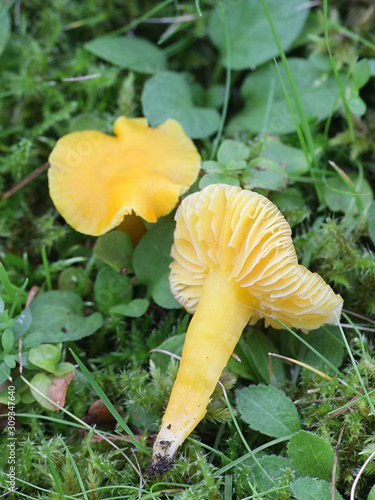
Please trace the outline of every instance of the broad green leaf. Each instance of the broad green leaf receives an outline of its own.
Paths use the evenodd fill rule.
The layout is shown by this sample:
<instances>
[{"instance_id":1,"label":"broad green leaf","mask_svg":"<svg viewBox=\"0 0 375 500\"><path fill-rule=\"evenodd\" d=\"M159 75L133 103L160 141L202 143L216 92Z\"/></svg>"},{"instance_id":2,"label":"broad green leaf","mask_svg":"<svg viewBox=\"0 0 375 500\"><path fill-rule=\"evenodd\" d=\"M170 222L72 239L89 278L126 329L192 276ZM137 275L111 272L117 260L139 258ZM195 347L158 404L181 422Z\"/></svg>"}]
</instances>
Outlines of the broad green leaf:
<instances>
[{"instance_id":1,"label":"broad green leaf","mask_svg":"<svg viewBox=\"0 0 375 500\"><path fill-rule=\"evenodd\" d=\"M218 150L217 157L219 162L224 165L231 160L244 160L248 158L250 154L250 148L241 142L232 140L225 140L220 146Z\"/></svg>"},{"instance_id":2,"label":"broad green leaf","mask_svg":"<svg viewBox=\"0 0 375 500\"><path fill-rule=\"evenodd\" d=\"M242 176L242 181L245 188L250 189L255 189L253 188L279 191L287 187L289 182L289 178L284 167L271 160L260 157L252 160Z\"/></svg>"},{"instance_id":3,"label":"broad green leaf","mask_svg":"<svg viewBox=\"0 0 375 500\"><path fill-rule=\"evenodd\" d=\"M341 177L336 176L326 180L326 182L323 186L323 192L324 200L329 209L334 212L340 212L347 213L349 209L355 214L359 212L358 211L354 193L350 193L350 189ZM358 175L349 175L355 189L358 194L361 204L365 210L371 203L374 197L372 189L368 181L363 178L360 184Z\"/></svg>"},{"instance_id":4,"label":"broad green leaf","mask_svg":"<svg viewBox=\"0 0 375 500\"><path fill-rule=\"evenodd\" d=\"M335 366L339 367L343 360L345 350L340 333L337 327L332 325L325 325L325 326L310 332L308 341L311 346ZM309 349L308 349L304 358L303 362L318 369L322 369L325 373L329 373L332 371L322 359Z\"/></svg>"},{"instance_id":5,"label":"broad green leaf","mask_svg":"<svg viewBox=\"0 0 375 500\"><path fill-rule=\"evenodd\" d=\"M65 398L68 385L76 373L71 372L59 377L45 374L47 373L37 373L30 382L38 391L63 407L65 406ZM49 410L54 411L59 411L58 407L48 401L34 389L30 389L33 395L40 405Z\"/></svg>"},{"instance_id":6,"label":"broad green leaf","mask_svg":"<svg viewBox=\"0 0 375 500\"><path fill-rule=\"evenodd\" d=\"M110 308L110 314L118 314L123 316L134 317L141 317L147 310L149 306L149 300L145 299L134 299L127 304L123 304L114 306Z\"/></svg>"},{"instance_id":7,"label":"broad green leaf","mask_svg":"<svg viewBox=\"0 0 375 500\"><path fill-rule=\"evenodd\" d=\"M297 224L301 222L310 215L310 210L306 207L304 198L301 192L296 188L292 187L288 187L280 193L272 193L269 197L272 202L277 206L292 228Z\"/></svg>"},{"instance_id":8,"label":"broad green leaf","mask_svg":"<svg viewBox=\"0 0 375 500\"><path fill-rule=\"evenodd\" d=\"M375 58L371 58L373 59L367 59L369 65L370 71L370 76L375 76Z\"/></svg>"},{"instance_id":9,"label":"broad green leaf","mask_svg":"<svg viewBox=\"0 0 375 500\"><path fill-rule=\"evenodd\" d=\"M185 341L186 333L181 333L183 334L175 335L167 339L156 348L166 352L155 352L151 353L151 359L157 367L166 372L169 364L170 359L170 355L167 353L171 353L181 357L183 346Z\"/></svg>"},{"instance_id":10,"label":"broad green leaf","mask_svg":"<svg viewBox=\"0 0 375 500\"><path fill-rule=\"evenodd\" d=\"M69 131L72 132L90 130L97 130L101 131L105 126L104 120L101 120L96 114L90 113L81 113L74 117L70 122L69 127Z\"/></svg>"},{"instance_id":11,"label":"broad green leaf","mask_svg":"<svg viewBox=\"0 0 375 500\"><path fill-rule=\"evenodd\" d=\"M367 220L369 235L373 243L375 244L375 202L373 201L370 206L367 215Z\"/></svg>"},{"instance_id":12,"label":"broad green leaf","mask_svg":"<svg viewBox=\"0 0 375 500\"><path fill-rule=\"evenodd\" d=\"M261 2L257 0L243 0L234 7L223 2L225 19L228 26L231 58L230 63L232 69L238 70L255 67L279 55L279 51L263 7ZM302 30L309 12L308 8L300 9L300 0L267 0L267 5L271 13L274 25L283 48L287 50ZM227 66L228 62L226 51L226 43L225 28L219 12L215 11L210 18L209 27L209 36L220 52L223 64Z\"/></svg>"},{"instance_id":13,"label":"broad green leaf","mask_svg":"<svg viewBox=\"0 0 375 500\"><path fill-rule=\"evenodd\" d=\"M74 371L75 370L75 366L71 363L67 362L59 362L61 363L57 363L55 369L55 376L58 377L62 377Z\"/></svg>"},{"instance_id":14,"label":"broad green leaf","mask_svg":"<svg viewBox=\"0 0 375 500\"><path fill-rule=\"evenodd\" d=\"M292 470L292 466L289 459L279 456L272 455L260 457L258 461L262 469L251 459L245 464L250 469L252 477L258 488L258 490L264 492L272 489L285 483ZM270 494L269 498L276 497L276 491L274 494ZM269 478L270 476L274 482L272 482Z\"/></svg>"},{"instance_id":15,"label":"broad green leaf","mask_svg":"<svg viewBox=\"0 0 375 500\"><path fill-rule=\"evenodd\" d=\"M0 363L0 384L4 383L9 377L10 375L10 368L4 361Z\"/></svg>"},{"instance_id":16,"label":"broad green leaf","mask_svg":"<svg viewBox=\"0 0 375 500\"><path fill-rule=\"evenodd\" d=\"M10 36L11 30L11 22L10 17L7 11L6 11L3 6L0 11L0 57L3 52L8 42Z\"/></svg>"},{"instance_id":17,"label":"broad green leaf","mask_svg":"<svg viewBox=\"0 0 375 500\"><path fill-rule=\"evenodd\" d=\"M231 120L228 130L232 133L246 130L256 133L269 133L277 135L287 134L295 131L293 116L290 110L274 63L270 63L250 74L245 80L241 89L241 93L245 101L245 109ZM298 58L290 58L288 61L304 111L309 119L323 120L330 115L339 93L337 82L333 75L319 70L311 61ZM279 63L279 68L283 82L286 87L296 113L295 105L283 64ZM268 100L273 88L273 97L270 109ZM268 115L268 120L264 120Z\"/></svg>"},{"instance_id":18,"label":"broad green leaf","mask_svg":"<svg viewBox=\"0 0 375 500\"><path fill-rule=\"evenodd\" d=\"M83 315L83 302L79 295L75 294L75 292L54 290L39 294L32 302L30 306L33 321L30 329L44 334L43 343L53 343L77 340L92 334L101 327L103 322L102 315L97 312L85 317Z\"/></svg>"},{"instance_id":19,"label":"broad green leaf","mask_svg":"<svg viewBox=\"0 0 375 500\"><path fill-rule=\"evenodd\" d=\"M15 317L16 321L12 326L12 332L13 330L15 340L17 340L21 337L28 332L32 322L32 315L30 310L29 308L21 312L16 318Z\"/></svg>"},{"instance_id":20,"label":"broad green leaf","mask_svg":"<svg viewBox=\"0 0 375 500\"><path fill-rule=\"evenodd\" d=\"M354 84L357 90L359 90L366 85L369 80L371 75L370 72L370 67L369 63L367 59L363 59L357 63L354 70L353 74L353 78Z\"/></svg>"},{"instance_id":21,"label":"broad green leaf","mask_svg":"<svg viewBox=\"0 0 375 500\"><path fill-rule=\"evenodd\" d=\"M121 231L114 230L99 237L96 242L93 248L93 252L95 256L117 271L121 271L121 269L126 268L128 272L132 271L133 244L129 235Z\"/></svg>"},{"instance_id":22,"label":"broad green leaf","mask_svg":"<svg viewBox=\"0 0 375 500\"><path fill-rule=\"evenodd\" d=\"M229 173L233 172L237 172L239 173L245 169L248 163L244 160L236 159L231 159L230 161L229 159L225 165L225 170Z\"/></svg>"},{"instance_id":23,"label":"broad green leaf","mask_svg":"<svg viewBox=\"0 0 375 500\"><path fill-rule=\"evenodd\" d=\"M84 296L91 291L91 281L82 267L75 266L65 268L61 271L58 277L58 290L68 290L76 292L80 295Z\"/></svg>"},{"instance_id":24,"label":"broad green leaf","mask_svg":"<svg viewBox=\"0 0 375 500\"><path fill-rule=\"evenodd\" d=\"M375 484L371 489L371 490L368 496L367 500L375 500Z\"/></svg>"},{"instance_id":25,"label":"broad green leaf","mask_svg":"<svg viewBox=\"0 0 375 500\"><path fill-rule=\"evenodd\" d=\"M299 478L290 486L295 498L298 500L332 500L332 487L331 483L327 481L314 479L310 477L304 478ZM337 500L344 500L343 498L336 489L334 499Z\"/></svg>"},{"instance_id":26,"label":"broad green leaf","mask_svg":"<svg viewBox=\"0 0 375 500\"><path fill-rule=\"evenodd\" d=\"M221 183L230 185L239 186L240 184L239 179L231 175L226 174L224 170L223 173L209 173L204 175L200 180L199 184L199 188L202 189L207 186L212 184Z\"/></svg>"},{"instance_id":27,"label":"broad green leaf","mask_svg":"<svg viewBox=\"0 0 375 500\"><path fill-rule=\"evenodd\" d=\"M42 344L37 347L31 348L28 354L28 361L34 365L47 371L55 374L55 369L56 365L59 361L61 356L61 349L51 344Z\"/></svg>"},{"instance_id":28,"label":"broad green leaf","mask_svg":"<svg viewBox=\"0 0 375 500\"><path fill-rule=\"evenodd\" d=\"M357 96L353 96L348 99L348 105L351 112L357 116L362 116L366 113L367 109L366 103L364 101L361 97Z\"/></svg>"},{"instance_id":29,"label":"broad green leaf","mask_svg":"<svg viewBox=\"0 0 375 500\"><path fill-rule=\"evenodd\" d=\"M176 72L164 71L156 74L147 81L142 92L142 105L143 113L154 127L159 125L168 119L175 119L182 125L187 135L193 138L204 138L209 136L216 132L219 126L220 117L216 109L199 107L195 106L192 95L192 90L185 76Z\"/></svg>"},{"instance_id":30,"label":"broad green leaf","mask_svg":"<svg viewBox=\"0 0 375 500\"><path fill-rule=\"evenodd\" d=\"M182 307L179 303L174 297L170 289L169 280L169 269L152 288L152 296L155 302L161 307L168 309L176 309Z\"/></svg>"},{"instance_id":31,"label":"broad green leaf","mask_svg":"<svg viewBox=\"0 0 375 500\"><path fill-rule=\"evenodd\" d=\"M301 430L292 436L288 445L288 454L293 466L299 474L329 481L331 480L334 460L334 451L328 443L324 439L313 433Z\"/></svg>"},{"instance_id":32,"label":"broad green leaf","mask_svg":"<svg viewBox=\"0 0 375 500\"><path fill-rule=\"evenodd\" d=\"M132 288L130 279L127 275L123 275L115 271L112 267L104 266L99 272L96 278L94 286L94 294L96 303L100 311L104 314L108 316L110 315L110 309L117 305L130 303L132 296Z\"/></svg>"},{"instance_id":33,"label":"broad green leaf","mask_svg":"<svg viewBox=\"0 0 375 500\"><path fill-rule=\"evenodd\" d=\"M0 315L3 315L5 310L5 304L4 300L0 297Z\"/></svg>"},{"instance_id":34,"label":"broad green leaf","mask_svg":"<svg viewBox=\"0 0 375 500\"><path fill-rule=\"evenodd\" d=\"M248 327L240 339L235 349L235 354L239 357L240 362L233 357L230 358L228 364L231 370L243 377L250 379L256 382L261 382L270 383L270 374L268 353L278 351L270 338L261 331ZM272 367L274 380L277 385L281 384L284 379L283 365L281 360L276 357L272 359Z\"/></svg>"},{"instance_id":35,"label":"broad green leaf","mask_svg":"<svg viewBox=\"0 0 375 500\"><path fill-rule=\"evenodd\" d=\"M308 165L304 154L302 150L282 143L277 139L269 137L263 147L260 153L261 157L274 161L284 168L288 176L300 176L308 171Z\"/></svg>"},{"instance_id":36,"label":"broad green leaf","mask_svg":"<svg viewBox=\"0 0 375 500\"><path fill-rule=\"evenodd\" d=\"M1 340L3 349L6 355L7 354L11 351L11 350L15 341L13 332L11 328L7 328L2 334L2 336Z\"/></svg>"},{"instance_id":37,"label":"broad green leaf","mask_svg":"<svg viewBox=\"0 0 375 500\"><path fill-rule=\"evenodd\" d=\"M13 355L7 354L5 354L4 357L4 361L7 366L11 369L13 369L16 367L16 363L18 359L18 354Z\"/></svg>"},{"instance_id":38,"label":"broad green leaf","mask_svg":"<svg viewBox=\"0 0 375 500\"><path fill-rule=\"evenodd\" d=\"M161 49L151 42L145 39L137 37L130 37L120 36L118 37L101 37L88 42L84 45L85 49L108 62L116 66L141 73L151 74L166 68L166 58L164 53Z\"/></svg>"},{"instance_id":39,"label":"broad green leaf","mask_svg":"<svg viewBox=\"0 0 375 500\"><path fill-rule=\"evenodd\" d=\"M237 394L237 407L243 420L250 425L251 428L271 437L284 437L294 433L300 430L300 423L297 411L291 400L280 390L272 386L259 385L257 386L252 386L239 390Z\"/></svg>"},{"instance_id":40,"label":"broad green leaf","mask_svg":"<svg viewBox=\"0 0 375 500\"><path fill-rule=\"evenodd\" d=\"M26 350L37 346L41 344L44 338L44 333L36 331L26 335L23 339L22 344L23 349Z\"/></svg>"},{"instance_id":41,"label":"broad green leaf","mask_svg":"<svg viewBox=\"0 0 375 500\"><path fill-rule=\"evenodd\" d=\"M178 303L173 297L170 291L168 282L169 270L169 265L172 260L170 253L173 241L173 234L175 223L172 216L168 216L160 219L142 239L134 251L133 264L136 275L142 283L146 284L151 295L157 304L166 307L165 303L173 303L172 307L179 307Z\"/></svg>"}]
</instances>

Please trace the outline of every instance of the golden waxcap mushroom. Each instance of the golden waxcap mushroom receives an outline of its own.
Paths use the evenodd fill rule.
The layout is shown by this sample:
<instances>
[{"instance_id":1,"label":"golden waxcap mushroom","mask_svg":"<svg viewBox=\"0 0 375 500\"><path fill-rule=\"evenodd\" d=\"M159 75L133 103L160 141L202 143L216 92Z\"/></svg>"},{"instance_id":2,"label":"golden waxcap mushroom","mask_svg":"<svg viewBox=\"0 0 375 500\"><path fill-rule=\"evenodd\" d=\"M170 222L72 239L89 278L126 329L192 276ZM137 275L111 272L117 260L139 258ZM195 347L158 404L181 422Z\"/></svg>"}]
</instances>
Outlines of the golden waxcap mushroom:
<instances>
[{"instance_id":1,"label":"golden waxcap mushroom","mask_svg":"<svg viewBox=\"0 0 375 500\"><path fill-rule=\"evenodd\" d=\"M76 230L83 233L97 236L107 232L121 223L125 216L133 212L148 222L155 222L158 218L167 214L176 206L179 196L186 192L198 176L200 164L200 156L196 148L179 123L174 120L168 120L156 128L150 128L145 118L129 118L121 117L116 120L114 127L115 136L111 136L92 130L71 133L59 139L49 158L51 166L48 171L50 195L57 209L67 222Z\"/></svg>"},{"instance_id":2,"label":"golden waxcap mushroom","mask_svg":"<svg viewBox=\"0 0 375 500\"><path fill-rule=\"evenodd\" d=\"M292 240L290 227L276 206L260 194L229 185L215 184L185 198L177 210L170 278L171 290L176 299L190 312L194 313L187 332L178 373L154 448L150 472L161 473L170 468L177 448L185 439L205 415L207 405L223 370L237 343L245 326L264 317L266 325L282 328L276 319L289 327L296 327L305 331L317 328L325 323L334 323L340 315L343 301L318 274L312 273L298 263Z\"/></svg>"}]
</instances>

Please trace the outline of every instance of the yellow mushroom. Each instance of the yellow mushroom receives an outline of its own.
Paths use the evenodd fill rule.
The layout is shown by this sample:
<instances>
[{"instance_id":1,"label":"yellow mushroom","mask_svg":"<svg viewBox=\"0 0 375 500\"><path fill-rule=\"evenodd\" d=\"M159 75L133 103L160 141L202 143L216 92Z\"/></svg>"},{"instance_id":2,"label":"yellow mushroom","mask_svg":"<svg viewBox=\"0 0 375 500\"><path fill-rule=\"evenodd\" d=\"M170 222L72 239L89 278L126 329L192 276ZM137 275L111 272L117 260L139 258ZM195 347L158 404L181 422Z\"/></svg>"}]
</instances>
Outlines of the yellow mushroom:
<instances>
[{"instance_id":1,"label":"yellow mushroom","mask_svg":"<svg viewBox=\"0 0 375 500\"><path fill-rule=\"evenodd\" d=\"M220 184L214 184L185 198L177 211L170 277L171 289L175 297L189 312L194 313L187 332L178 374L154 446L150 472L163 473L171 467L176 450L206 414L206 408L221 374L238 341L245 326L264 318L266 327L282 328L276 319L288 326L299 328L305 331L317 328L325 323L335 323L336 315L340 316L343 301L318 274L312 273L298 263L291 237L291 228L275 205L262 195L237 187Z\"/></svg>"},{"instance_id":2,"label":"yellow mushroom","mask_svg":"<svg viewBox=\"0 0 375 500\"><path fill-rule=\"evenodd\" d=\"M50 194L57 209L67 222L76 230L83 233L97 236L107 232L120 224L126 215L134 213L148 222L155 222L158 218L171 212L176 205L181 194L185 193L197 178L201 161L198 151L179 123L174 120L169 120L154 129L149 127L146 118L130 118L121 117L116 120L114 127L115 137L92 130L71 133L63 137L58 141L49 158L51 166L48 173Z\"/></svg>"}]
</instances>

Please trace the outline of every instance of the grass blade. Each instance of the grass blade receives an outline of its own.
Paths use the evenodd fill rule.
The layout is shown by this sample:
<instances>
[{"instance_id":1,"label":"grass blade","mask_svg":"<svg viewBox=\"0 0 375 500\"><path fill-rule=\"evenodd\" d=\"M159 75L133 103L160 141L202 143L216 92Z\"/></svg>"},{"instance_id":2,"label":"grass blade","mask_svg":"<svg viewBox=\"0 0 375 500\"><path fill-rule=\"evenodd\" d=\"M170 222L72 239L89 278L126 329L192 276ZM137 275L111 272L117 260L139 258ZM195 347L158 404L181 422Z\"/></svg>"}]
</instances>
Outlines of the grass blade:
<instances>
[{"instance_id":1,"label":"grass blade","mask_svg":"<svg viewBox=\"0 0 375 500\"><path fill-rule=\"evenodd\" d=\"M85 376L93 389L97 394L106 406L112 415L120 425L125 432L131 437L134 442L134 445L141 451L151 456L151 453L147 447L140 442L131 430L124 421L108 398L104 392L92 376L88 369L85 366L75 353L70 349L72 355L79 366L82 372Z\"/></svg>"},{"instance_id":2,"label":"grass blade","mask_svg":"<svg viewBox=\"0 0 375 500\"><path fill-rule=\"evenodd\" d=\"M311 130L305 113L291 72L285 52L282 46L267 5L265 0L261 0L267 18L280 54L281 59L283 63L287 77L295 103L308 149L310 155L311 161L308 162L311 177L316 180L314 169L318 167L318 162L315 151L315 146ZM319 183L315 181L315 188L318 199L321 204L323 201L323 196L321 187ZM302 143L301 146L303 148Z\"/></svg>"},{"instance_id":3,"label":"grass blade","mask_svg":"<svg viewBox=\"0 0 375 500\"><path fill-rule=\"evenodd\" d=\"M218 10L223 26L225 38L226 52L227 63L226 68L226 77L225 86L224 101L220 121L219 128L216 136L213 142L213 146L210 157L210 161L214 158L222 135L227 114L230 94L231 80L231 51L228 26L224 11L222 6L221 1L219 1Z\"/></svg>"},{"instance_id":4,"label":"grass blade","mask_svg":"<svg viewBox=\"0 0 375 500\"><path fill-rule=\"evenodd\" d=\"M324 29L327 48L333 72L335 76L338 86L340 90L341 97L345 111L346 119L348 124L351 142L354 143L355 141L355 136L353 124L351 117L351 114L345 94L344 88L341 81L340 76L338 72L336 64L331 51L328 32L328 4L327 0L324 0L323 5L324 25Z\"/></svg>"}]
</instances>

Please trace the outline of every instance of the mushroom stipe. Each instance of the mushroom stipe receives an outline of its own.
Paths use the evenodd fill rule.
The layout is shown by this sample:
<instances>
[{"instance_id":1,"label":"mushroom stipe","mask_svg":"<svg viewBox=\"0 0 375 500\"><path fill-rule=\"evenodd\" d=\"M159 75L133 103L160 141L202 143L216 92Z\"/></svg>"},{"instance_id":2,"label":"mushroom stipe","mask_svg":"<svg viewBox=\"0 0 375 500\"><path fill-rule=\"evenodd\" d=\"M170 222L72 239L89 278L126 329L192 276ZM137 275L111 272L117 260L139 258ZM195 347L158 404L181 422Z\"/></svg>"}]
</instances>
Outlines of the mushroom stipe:
<instances>
[{"instance_id":1,"label":"mushroom stipe","mask_svg":"<svg viewBox=\"0 0 375 500\"><path fill-rule=\"evenodd\" d=\"M264 318L265 324L281 330L280 321L288 327L294 327L306 331L317 328L325 323L334 324L340 315L343 301L318 274L312 273L298 263L292 240L290 227L275 205L260 194L225 184L213 184L185 198L177 210L170 278L170 284L173 295L188 311L194 314L187 331L179 369L153 450L153 456L149 471L156 474L165 473L172 465L174 456L178 448L204 417L214 389L246 325Z\"/></svg>"}]
</instances>

